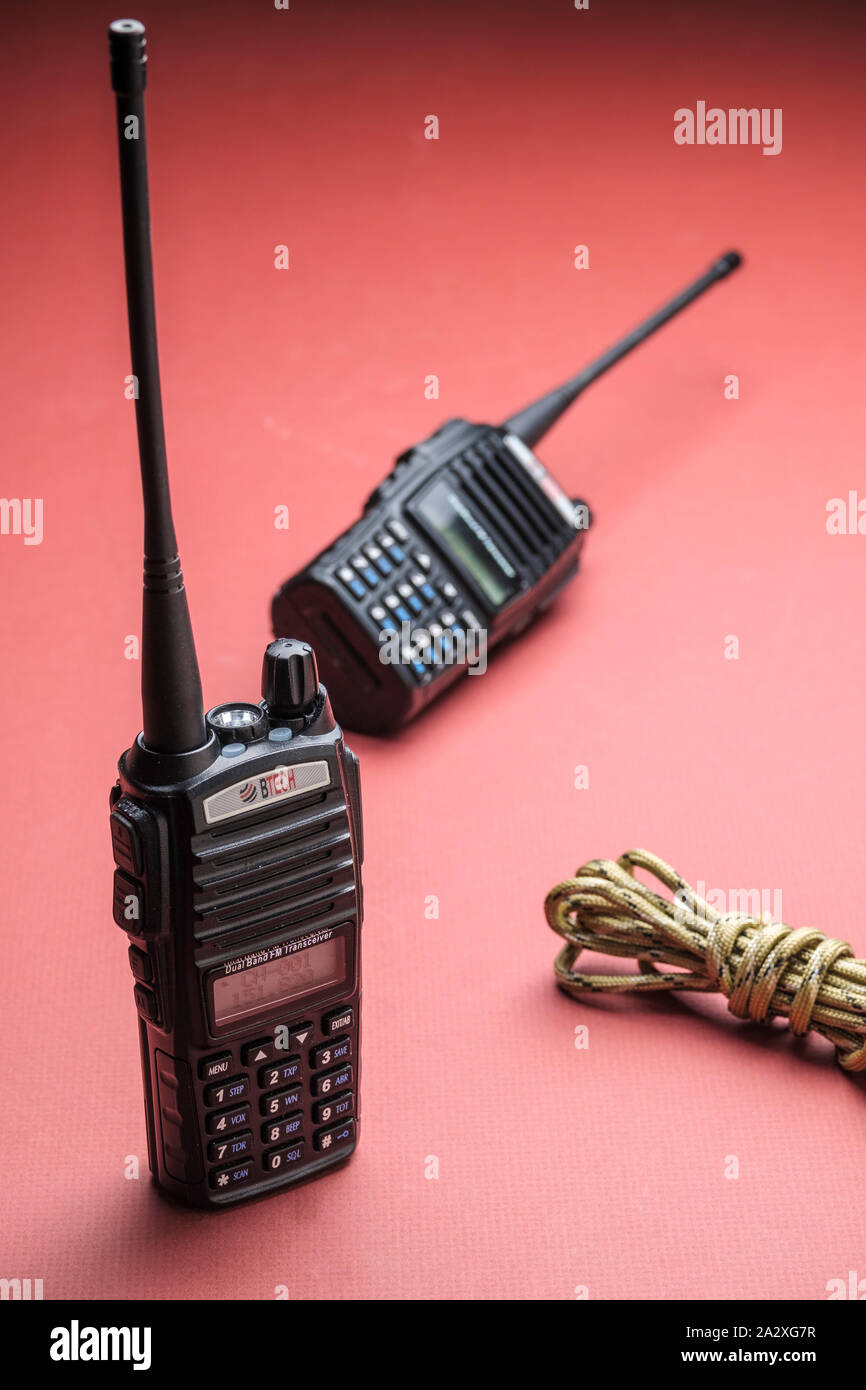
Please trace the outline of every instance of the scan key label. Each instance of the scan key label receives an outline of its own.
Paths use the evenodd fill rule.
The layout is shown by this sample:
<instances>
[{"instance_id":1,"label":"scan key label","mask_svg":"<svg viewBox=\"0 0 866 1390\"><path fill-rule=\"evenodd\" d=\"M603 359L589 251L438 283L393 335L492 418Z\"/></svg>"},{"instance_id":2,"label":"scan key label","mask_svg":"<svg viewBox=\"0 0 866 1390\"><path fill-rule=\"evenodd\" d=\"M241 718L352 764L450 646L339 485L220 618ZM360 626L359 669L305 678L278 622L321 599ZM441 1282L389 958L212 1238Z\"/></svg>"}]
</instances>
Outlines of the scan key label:
<instances>
[{"instance_id":1,"label":"scan key label","mask_svg":"<svg viewBox=\"0 0 866 1390\"><path fill-rule=\"evenodd\" d=\"M273 803L328 786L331 780L328 765L326 761L313 761L295 765L278 767L235 784L203 800L203 809L206 822L210 824L250 811L260 810Z\"/></svg>"}]
</instances>

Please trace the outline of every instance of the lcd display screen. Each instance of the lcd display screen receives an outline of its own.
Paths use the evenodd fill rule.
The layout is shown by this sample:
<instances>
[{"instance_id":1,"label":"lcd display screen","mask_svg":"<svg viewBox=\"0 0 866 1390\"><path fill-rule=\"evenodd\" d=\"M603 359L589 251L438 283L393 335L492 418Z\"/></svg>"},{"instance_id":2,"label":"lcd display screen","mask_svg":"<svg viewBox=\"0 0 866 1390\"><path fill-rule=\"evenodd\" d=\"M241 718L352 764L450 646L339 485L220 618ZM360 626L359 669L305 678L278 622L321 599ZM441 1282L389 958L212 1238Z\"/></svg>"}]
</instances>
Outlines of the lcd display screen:
<instances>
[{"instance_id":1,"label":"lcd display screen","mask_svg":"<svg viewBox=\"0 0 866 1390\"><path fill-rule=\"evenodd\" d=\"M439 482L420 499L416 509L443 548L450 554L459 567L470 577L493 606L500 607L519 589L519 575L485 526L461 494L449 482Z\"/></svg>"},{"instance_id":2,"label":"lcd display screen","mask_svg":"<svg viewBox=\"0 0 866 1390\"><path fill-rule=\"evenodd\" d=\"M215 1025L223 1025L256 1013L298 1000L327 986L340 983L345 979L346 963L345 938L340 934L323 942L239 972L218 977L213 982L213 1007Z\"/></svg>"}]
</instances>

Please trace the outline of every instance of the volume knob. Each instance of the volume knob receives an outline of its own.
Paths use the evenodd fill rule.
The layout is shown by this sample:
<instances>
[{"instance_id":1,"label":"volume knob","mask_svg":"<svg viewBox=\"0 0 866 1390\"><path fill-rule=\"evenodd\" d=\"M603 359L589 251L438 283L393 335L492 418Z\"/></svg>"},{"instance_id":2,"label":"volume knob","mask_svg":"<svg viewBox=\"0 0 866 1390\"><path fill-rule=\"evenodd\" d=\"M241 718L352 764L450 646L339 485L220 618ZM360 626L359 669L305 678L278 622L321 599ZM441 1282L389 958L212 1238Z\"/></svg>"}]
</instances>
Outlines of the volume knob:
<instances>
[{"instance_id":1,"label":"volume knob","mask_svg":"<svg viewBox=\"0 0 866 1390\"><path fill-rule=\"evenodd\" d=\"M318 689L318 675L315 655L310 645L297 639L283 638L270 643L264 655L262 679L262 694L272 718L280 720L296 720L312 712L316 702Z\"/></svg>"}]
</instances>

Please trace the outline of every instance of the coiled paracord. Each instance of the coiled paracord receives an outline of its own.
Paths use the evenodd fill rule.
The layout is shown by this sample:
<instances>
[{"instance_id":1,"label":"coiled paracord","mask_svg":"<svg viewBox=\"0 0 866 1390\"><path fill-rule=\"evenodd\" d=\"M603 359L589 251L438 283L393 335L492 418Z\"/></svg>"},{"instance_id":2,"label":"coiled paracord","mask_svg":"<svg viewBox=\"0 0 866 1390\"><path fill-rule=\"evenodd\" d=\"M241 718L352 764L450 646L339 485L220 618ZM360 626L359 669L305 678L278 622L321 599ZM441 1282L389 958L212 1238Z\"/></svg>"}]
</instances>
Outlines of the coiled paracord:
<instances>
[{"instance_id":1,"label":"coiled paracord","mask_svg":"<svg viewBox=\"0 0 866 1390\"><path fill-rule=\"evenodd\" d=\"M639 848L623 854L618 860L591 860L550 891L544 903L548 924L567 942L553 963L558 984L569 994L664 990L721 991L735 1017L764 1023L783 1016L797 1037L814 1029L835 1045L838 1062L850 1072L866 1069L866 961L854 958L850 945L812 928L795 929L738 912L719 914L668 863ZM641 973L621 975L583 974L572 968L583 950L636 959ZM635 878L635 868L650 873L673 894L672 898L663 897ZM679 967L667 973L654 963Z\"/></svg>"}]
</instances>

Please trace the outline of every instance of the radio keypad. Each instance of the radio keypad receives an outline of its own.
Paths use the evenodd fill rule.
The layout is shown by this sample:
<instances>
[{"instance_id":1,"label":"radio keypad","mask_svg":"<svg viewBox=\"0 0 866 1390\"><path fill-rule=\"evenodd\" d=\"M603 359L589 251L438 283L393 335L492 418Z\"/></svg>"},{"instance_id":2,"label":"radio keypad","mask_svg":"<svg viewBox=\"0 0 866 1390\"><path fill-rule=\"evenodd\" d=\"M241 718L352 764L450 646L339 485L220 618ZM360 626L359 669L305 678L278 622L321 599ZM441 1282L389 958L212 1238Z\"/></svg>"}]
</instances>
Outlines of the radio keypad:
<instances>
[{"instance_id":1,"label":"radio keypad","mask_svg":"<svg viewBox=\"0 0 866 1390\"><path fill-rule=\"evenodd\" d=\"M376 538L378 543L386 554L389 561L394 565L399 565L403 563L406 557L404 552L391 535L383 534Z\"/></svg>"},{"instance_id":2,"label":"radio keypad","mask_svg":"<svg viewBox=\"0 0 866 1390\"><path fill-rule=\"evenodd\" d=\"M354 1008L345 1005L312 1018L287 1023L289 1053L276 1046L276 1039L284 1039L283 1024L274 1034L202 1059L198 1062L199 1096L206 1138L203 1145L209 1166L208 1181L215 1194L270 1177L285 1178L291 1169L349 1145L354 1136L356 1102L354 1086L353 1049Z\"/></svg>"},{"instance_id":3,"label":"radio keypad","mask_svg":"<svg viewBox=\"0 0 866 1390\"><path fill-rule=\"evenodd\" d=\"M318 1102L313 1107L313 1123L317 1125L336 1121L347 1118L353 1113L354 1103L354 1097L349 1093L339 1093Z\"/></svg>"},{"instance_id":4,"label":"radio keypad","mask_svg":"<svg viewBox=\"0 0 866 1390\"><path fill-rule=\"evenodd\" d=\"M346 1061L351 1055L351 1041L347 1036L318 1046L312 1050L310 1058L311 1066L315 1069L333 1066L340 1062Z\"/></svg>"},{"instance_id":5,"label":"radio keypad","mask_svg":"<svg viewBox=\"0 0 866 1390\"><path fill-rule=\"evenodd\" d=\"M481 629L482 621L465 603L458 587L447 574L439 571L432 556L423 549L413 549L405 570L400 568L407 560L408 546L418 544L402 521L391 520L387 524L390 532L381 532L362 545L363 555L354 556L349 565L336 569L337 576L357 599L368 597L369 590L358 585L358 572L363 573L370 588L380 583L380 575L387 578L394 587L366 610L379 635L392 634L404 623L423 630L440 645L445 662L454 656L454 638L461 638L467 629ZM420 684L428 682L436 663L436 652L429 649L427 638L422 636L417 647L411 642L404 647L402 663ZM370 572L371 561L378 573Z\"/></svg>"},{"instance_id":6,"label":"radio keypad","mask_svg":"<svg viewBox=\"0 0 866 1390\"><path fill-rule=\"evenodd\" d=\"M322 1029L326 1036L330 1036L343 1032L351 1027L354 1021L353 1011L350 1006L327 1013L322 1020Z\"/></svg>"},{"instance_id":7,"label":"radio keypad","mask_svg":"<svg viewBox=\"0 0 866 1390\"><path fill-rule=\"evenodd\" d=\"M314 1026L312 1022L305 1022L295 1026L290 1032L289 1037L289 1047L292 1052L300 1051L307 1042L313 1033Z\"/></svg>"},{"instance_id":8,"label":"radio keypad","mask_svg":"<svg viewBox=\"0 0 866 1390\"><path fill-rule=\"evenodd\" d=\"M269 1172L274 1172L298 1162L302 1159L305 1145L301 1141L293 1145L269 1151L265 1156L264 1165Z\"/></svg>"},{"instance_id":9,"label":"radio keypad","mask_svg":"<svg viewBox=\"0 0 866 1390\"><path fill-rule=\"evenodd\" d=\"M320 1151L325 1151L348 1144L354 1138L354 1120L350 1119L347 1121L316 1132L314 1136L314 1147Z\"/></svg>"},{"instance_id":10,"label":"radio keypad","mask_svg":"<svg viewBox=\"0 0 866 1390\"><path fill-rule=\"evenodd\" d=\"M224 1162L237 1159L251 1151L253 1138L251 1130L224 1138L213 1139L209 1142L207 1151L208 1159L212 1162Z\"/></svg>"},{"instance_id":11,"label":"radio keypad","mask_svg":"<svg viewBox=\"0 0 866 1390\"><path fill-rule=\"evenodd\" d=\"M248 1126L250 1119L250 1108L248 1104L237 1108L211 1113L206 1116L205 1126L208 1133L214 1135L222 1135Z\"/></svg>"},{"instance_id":12,"label":"radio keypad","mask_svg":"<svg viewBox=\"0 0 866 1390\"><path fill-rule=\"evenodd\" d=\"M263 1116L270 1117L278 1117L293 1109L298 1104L299 1096L296 1090L292 1089L281 1092L271 1092L262 1096L260 1100L260 1111Z\"/></svg>"},{"instance_id":13,"label":"radio keypad","mask_svg":"<svg viewBox=\"0 0 866 1390\"><path fill-rule=\"evenodd\" d=\"M232 1068L233 1062L231 1054L227 1052L200 1060L198 1068L199 1075L204 1081L227 1075Z\"/></svg>"},{"instance_id":14,"label":"radio keypad","mask_svg":"<svg viewBox=\"0 0 866 1390\"><path fill-rule=\"evenodd\" d=\"M261 1069L258 1077L259 1085L263 1090L267 1090L299 1081L301 1073L301 1057L289 1057L283 1062L276 1062Z\"/></svg>"},{"instance_id":15,"label":"radio keypad","mask_svg":"<svg viewBox=\"0 0 866 1390\"><path fill-rule=\"evenodd\" d=\"M221 1190L242 1185L252 1180L255 1175L255 1171L252 1159L243 1163L226 1168L212 1170L209 1179L211 1187Z\"/></svg>"},{"instance_id":16,"label":"radio keypad","mask_svg":"<svg viewBox=\"0 0 866 1390\"><path fill-rule=\"evenodd\" d=\"M280 1120L266 1122L262 1127L262 1140L267 1144L274 1144L297 1135L301 1132L303 1125L303 1114L299 1111Z\"/></svg>"},{"instance_id":17,"label":"radio keypad","mask_svg":"<svg viewBox=\"0 0 866 1390\"><path fill-rule=\"evenodd\" d=\"M380 576L364 556L359 555L352 558L351 564L361 577L367 586L371 589L377 587L380 581Z\"/></svg>"},{"instance_id":18,"label":"radio keypad","mask_svg":"<svg viewBox=\"0 0 866 1390\"><path fill-rule=\"evenodd\" d=\"M324 1096L351 1086L353 1073L351 1064L347 1064L332 1071L313 1077L311 1084L311 1089L314 1096Z\"/></svg>"},{"instance_id":19,"label":"radio keypad","mask_svg":"<svg viewBox=\"0 0 866 1390\"><path fill-rule=\"evenodd\" d=\"M386 556L380 546L373 544L369 544L364 547L365 553L375 566L383 577L387 577L393 573L393 566L390 559Z\"/></svg>"},{"instance_id":20,"label":"radio keypad","mask_svg":"<svg viewBox=\"0 0 866 1390\"><path fill-rule=\"evenodd\" d=\"M352 569L347 566L341 566L336 572L339 579L349 591L356 599L363 599L367 592L364 584L357 576Z\"/></svg>"},{"instance_id":21,"label":"radio keypad","mask_svg":"<svg viewBox=\"0 0 866 1390\"><path fill-rule=\"evenodd\" d=\"M245 1076L236 1076L230 1080L209 1085L205 1089L204 1097L206 1106L227 1106L245 1099L249 1096L249 1079Z\"/></svg>"}]
</instances>

